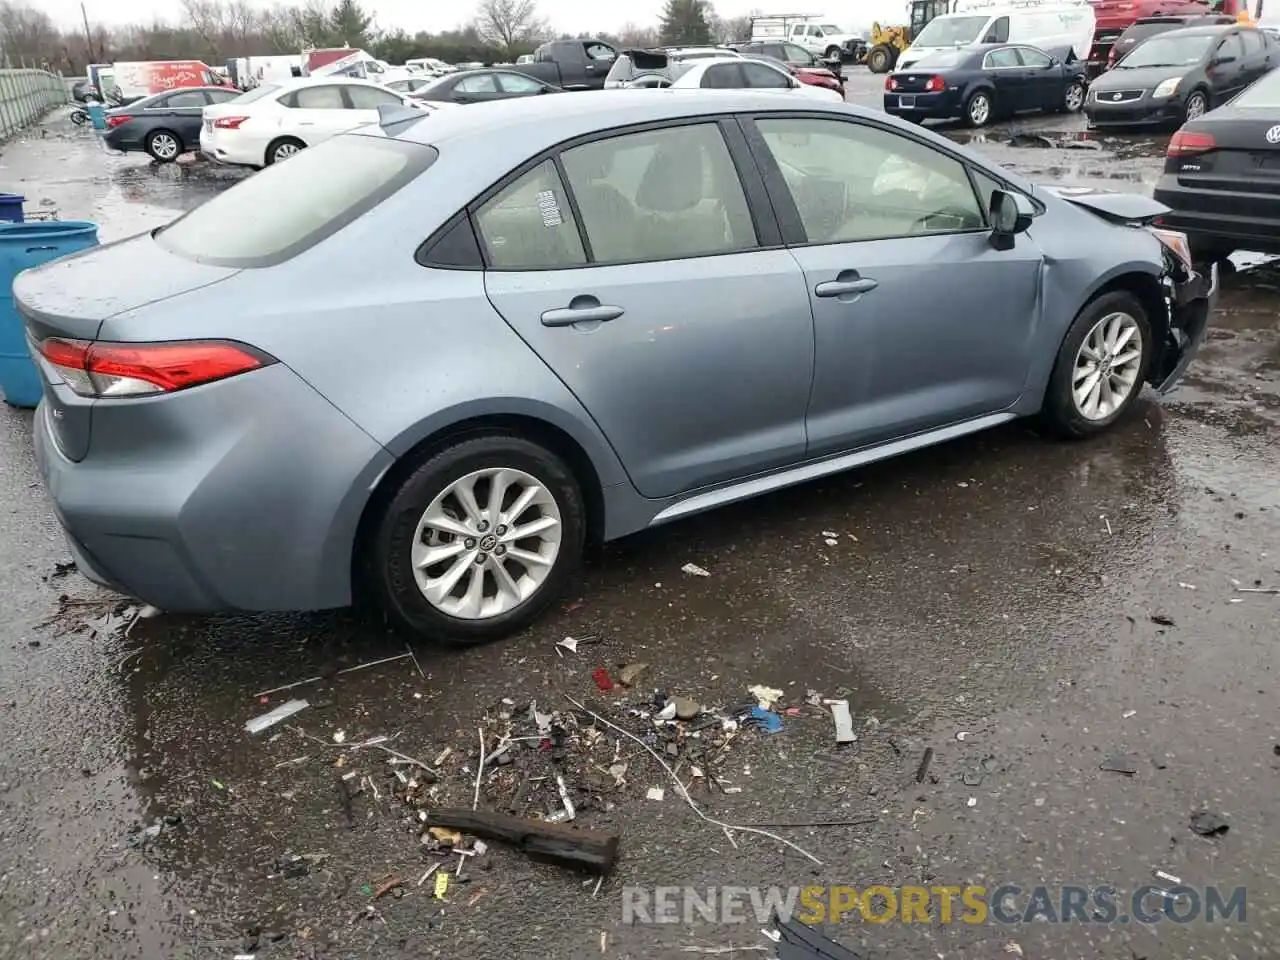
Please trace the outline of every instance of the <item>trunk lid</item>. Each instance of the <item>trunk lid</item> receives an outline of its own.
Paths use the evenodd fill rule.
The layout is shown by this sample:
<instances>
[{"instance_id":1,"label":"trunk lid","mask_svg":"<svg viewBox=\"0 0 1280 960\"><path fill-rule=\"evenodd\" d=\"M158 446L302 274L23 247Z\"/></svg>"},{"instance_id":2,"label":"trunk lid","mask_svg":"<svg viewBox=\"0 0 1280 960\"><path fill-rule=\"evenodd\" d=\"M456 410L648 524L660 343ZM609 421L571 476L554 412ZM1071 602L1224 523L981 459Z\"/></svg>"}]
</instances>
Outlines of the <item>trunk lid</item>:
<instances>
[{"instance_id":1,"label":"trunk lid","mask_svg":"<svg viewBox=\"0 0 1280 960\"><path fill-rule=\"evenodd\" d=\"M200 264L171 254L159 246L150 234L146 234L89 249L23 272L13 282L13 297L33 345L51 337L88 341L98 340L103 323L112 316L167 300L236 275L238 269ZM74 394L51 365L37 355L36 362L44 380L44 393L51 430L61 453L71 460L81 460L88 452L94 400ZM175 325L175 339L182 336L180 327Z\"/></svg>"},{"instance_id":2,"label":"trunk lid","mask_svg":"<svg viewBox=\"0 0 1280 960\"><path fill-rule=\"evenodd\" d=\"M1180 184L1196 191L1220 191L1238 201L1244 209L1238 211L1260 217L1280 219L1280 135L1274 115L1266 117L1273 112L1229 107L1221 108L1203 121L1186 124L1179 132L1183 134L1207 135L1213 137L1213 147L1205 151L1167 157L1166 172L1175 175ZM1207 196L1206 202L1213 205L1216 199Z\"/></svg>"}]
</instances>

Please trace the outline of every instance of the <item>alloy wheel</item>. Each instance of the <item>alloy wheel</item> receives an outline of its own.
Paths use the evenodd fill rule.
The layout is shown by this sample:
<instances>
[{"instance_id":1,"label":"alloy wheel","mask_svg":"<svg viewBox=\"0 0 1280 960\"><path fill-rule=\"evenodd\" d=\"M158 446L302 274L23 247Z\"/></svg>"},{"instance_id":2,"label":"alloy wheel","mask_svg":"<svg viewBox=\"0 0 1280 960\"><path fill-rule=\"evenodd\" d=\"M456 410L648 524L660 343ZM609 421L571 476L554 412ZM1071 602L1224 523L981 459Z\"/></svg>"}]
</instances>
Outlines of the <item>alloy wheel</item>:
<instances>
[{"instance_id":1,"label":"alloy wheel","mask_svg":"<svg viewBox=\"0 0 1280 960\"><path fill-rule=\"evenodd\" d=\"M559 503L545 485L532 475L514 468L491 468L474 471L450 483L432 501L420 519L412 544L411 562L418 587L431 606L452 617L469 620L489 619L512 611L533 596L551 574L560 551L563 527Z\"/></svg>"},{"instance_id":2,"label":"alloy wheel","mask_svg":"<svg viewBox=\"0 0 1280 960\"><path fill-rule=\"evenodd\" d=\"M1085 96L1083 87L1077 83L1073 83L1068 88L1065 95L1065 107L1070 112L1075 112L1081 109Z\"/></svg>"},{"instance_id":3,"label":"alloy wheel","mask_svg":"<svg viewBox=\"0 0 1280 960\"><path fill-rule=\"evenodd\" d=\"M296 144L292 143L284 143L277 146L273 153L273 157L274 161L279 162L287 159L295 155L300 151L300 147Z\"/></svg>"},{"instance_id":4,"label":"alloy wheel","mask_svg":"<svg viewBox=\"0 0 1280 960\"><path fill-rule=\"evenodd\" d=\"M1099 320L1084 339L1077 353L1072 378L1072 396L1076 409L1086 420L1097 421L1107 419L1123 406L1137 387L1143 354L1142 333L1137 320L1126 312L1112 312Z\"/></svg>"},{"instance_id":5,"label":"alloy wheel","mask_svg":"<svg viewBox=\"0 0 1280 960\"><path fill-rule=\"evenodd\" d=\"M158 160L171 160L176 158L179 152L179 146L176 140L172 135L165 133L159 133L152 136L151 143L152 151Z\"/></svg>"},{"instance_id":6,"label":"alloy wheel","mask_svg":"<svg viewBox=\"0 0 1280 960\"><path fill-rule=\"evenodd\" d=\"M991 107L989 99L983 94L976 94L971 102L969 109L969 115L970 119L975 126L982 126L989 120Z\"/></svg>"},{"instance_id":7,"label":"alloy wheel","mask_svg":"<svg viewBox=\"0 0 1280 960\"><path fill-rule=\"evenodd\" d=\"M1187 120L1193 120L1198 118L1206 112L1207 104L1203 94L1196 92L1189 97L1186 104L1185 113Z\"/></svg>"}]
</instances>

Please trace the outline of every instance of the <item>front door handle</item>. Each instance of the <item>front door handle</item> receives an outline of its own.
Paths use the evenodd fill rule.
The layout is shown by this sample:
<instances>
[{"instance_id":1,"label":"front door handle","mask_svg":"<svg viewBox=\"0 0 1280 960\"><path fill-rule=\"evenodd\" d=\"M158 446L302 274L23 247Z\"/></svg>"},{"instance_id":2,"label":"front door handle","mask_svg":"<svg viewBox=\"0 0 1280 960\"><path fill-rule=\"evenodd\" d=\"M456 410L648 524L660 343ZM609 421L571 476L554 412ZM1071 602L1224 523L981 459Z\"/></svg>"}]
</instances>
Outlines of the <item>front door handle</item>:
<instances>
[{"instance_id":1,"label":"front door handle","mask_svg":"<svg viewBox=\"0 0 1280 960\"><path fill-rule=\"evenodd\" d=\"M600 322L610 321L622 316L625 311L621 307L601 304L595 297L589 296L574 297L567 308L547 310L541 314L541 321L544 326L553 327L568 326L581 323Z\"/></svg>"},{"instance_id":2,"label":"front door handle","mask_svg":"<svg viewBox=\"0 0 1280 960\"><path fill-rule=\"evenodd\" d=\"M848 279L841 279L820 283L815 288L815 295L822 298L830 298L848 295L863 294L875 289L879 285L877 280L859 277L854 273L853 277Z\"/></svg>"}]
</instances>

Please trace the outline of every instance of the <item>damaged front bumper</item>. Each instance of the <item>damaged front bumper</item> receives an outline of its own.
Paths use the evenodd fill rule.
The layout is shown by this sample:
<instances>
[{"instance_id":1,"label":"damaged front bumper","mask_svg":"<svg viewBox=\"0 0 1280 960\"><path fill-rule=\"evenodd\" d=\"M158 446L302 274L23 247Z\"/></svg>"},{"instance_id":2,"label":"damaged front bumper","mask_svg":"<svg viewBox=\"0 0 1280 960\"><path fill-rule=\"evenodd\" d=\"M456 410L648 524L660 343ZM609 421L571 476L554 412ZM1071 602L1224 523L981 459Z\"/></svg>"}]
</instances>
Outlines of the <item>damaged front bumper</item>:
<instances>
[{"instance_id":1,"label":"damaged front bumper","mask_svg":"<svg viewBox=\"0 0 1280 960\"><path fill-rule=\"evenodd\" d=\"M1165 290L1168 319L1164 341L1154 360L1149 378L1157 393L1165 394L1176 385L1206 337L1210 317L1216 306L1219 288L1219 271L1217 262L1208 267L1206 273L1194 269L1177 256L1167 252L1165 272L1161 279Z\"/></svg>"}]
</instances>

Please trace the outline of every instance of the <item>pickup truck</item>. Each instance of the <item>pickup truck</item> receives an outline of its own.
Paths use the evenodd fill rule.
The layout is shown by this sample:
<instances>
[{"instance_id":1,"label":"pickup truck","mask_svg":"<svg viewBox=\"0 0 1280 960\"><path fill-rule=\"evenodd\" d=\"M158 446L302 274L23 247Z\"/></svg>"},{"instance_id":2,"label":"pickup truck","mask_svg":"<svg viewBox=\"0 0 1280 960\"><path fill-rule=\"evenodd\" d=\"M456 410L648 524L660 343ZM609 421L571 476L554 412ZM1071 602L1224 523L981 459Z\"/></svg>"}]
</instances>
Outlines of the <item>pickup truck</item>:
<instances>
[{"instance_id":1,"label":"pickup truck","mask_svg":"<svg viewBox=\"0 0 1280 960\"><path fill-rule=\"evenodd\" d=\"M558 40L543 44L534 50L531 62L518 65L520 72L566 90L603 90L605 79L617 56L617 50L611 45L599 40Z\"/></svg>"}]
</instances>

